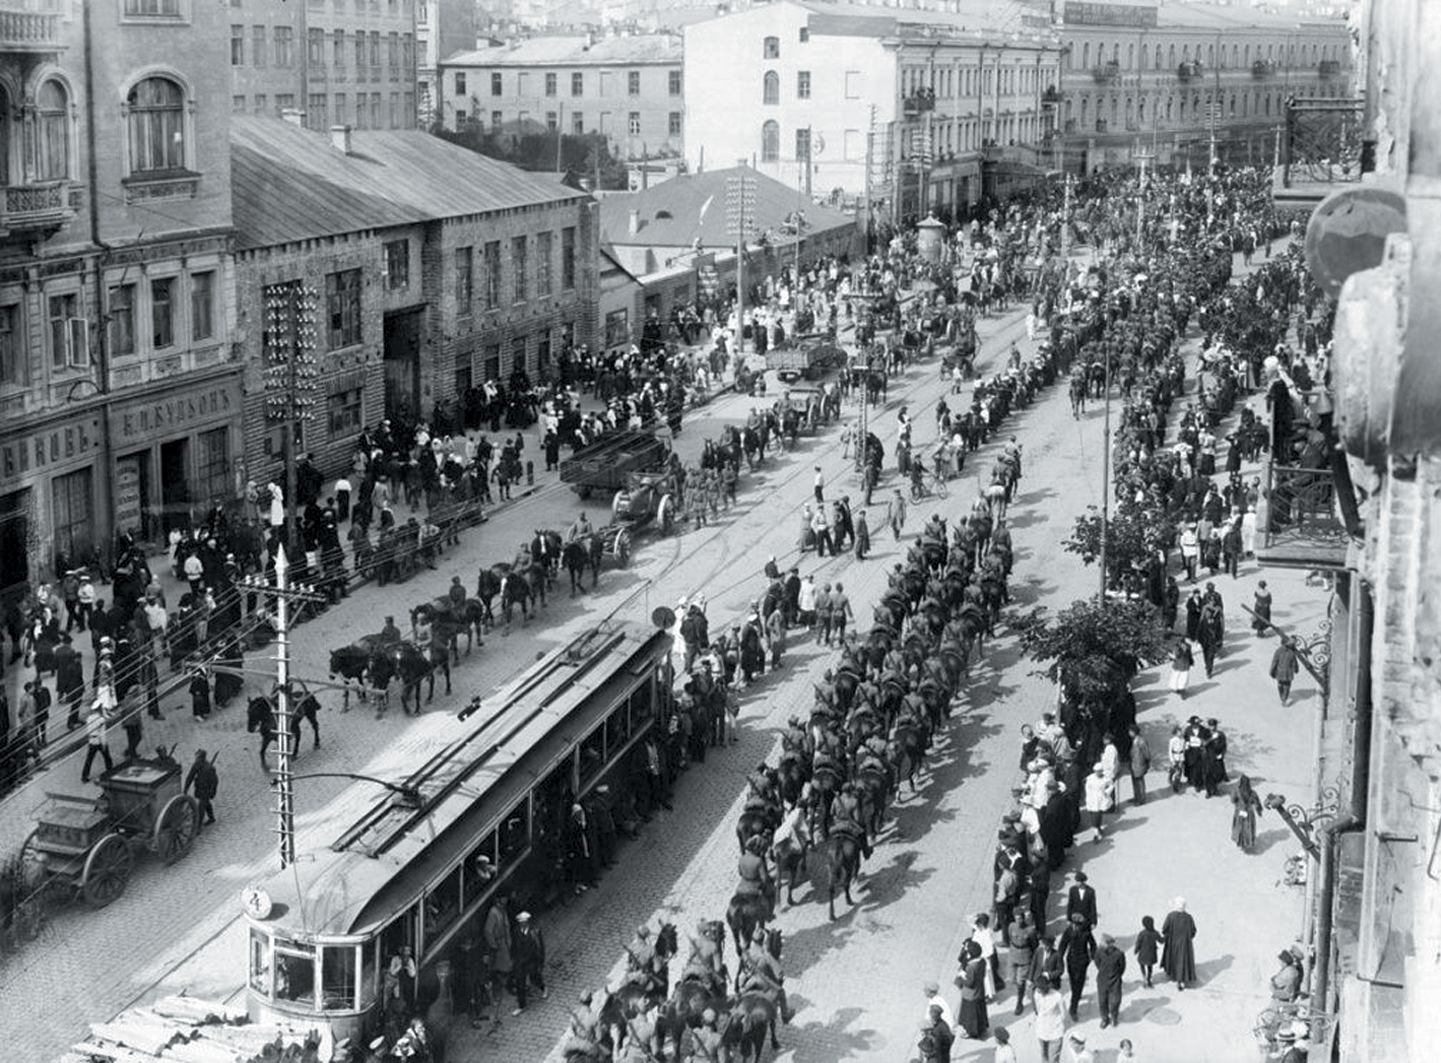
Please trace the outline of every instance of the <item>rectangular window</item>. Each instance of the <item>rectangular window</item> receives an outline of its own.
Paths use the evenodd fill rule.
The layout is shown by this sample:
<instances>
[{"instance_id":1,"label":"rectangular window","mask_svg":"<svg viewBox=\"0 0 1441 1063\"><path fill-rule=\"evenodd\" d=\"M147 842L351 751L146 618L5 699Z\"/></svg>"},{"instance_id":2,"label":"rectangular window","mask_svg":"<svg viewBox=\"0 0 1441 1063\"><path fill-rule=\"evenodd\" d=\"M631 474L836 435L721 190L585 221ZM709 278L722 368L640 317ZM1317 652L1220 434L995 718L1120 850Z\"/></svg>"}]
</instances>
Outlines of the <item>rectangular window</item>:
<instances>
[{"instance_id":1,"label":"rectangular window","mask_svg":"<svg viewBox=\"0 0 1441 1063\"><path fill-rule=\"evenodd\" d=\"M402 112L403 120L401 125L406 128L410 128L413 120L417 114L416 100L414 92L404 92L402 98Z\"/></svg>"},{"instance_id":2,"label":"rectangular window","mask_svg":"<svg viewBox=\"0 0 1441 1063\"><path fill-rule=\"evenodd\" d=\"M267 66L268 34L267 27L262 25L252 26L252 48L251 53L253 66L259 68Z\"/></svg>"},{"instance_id":3,"label":"rectangular window","mask_svg":"<svg viewBox=\"0 0 1441 1063\"><path fill-rule=\"evenodd\" d=\"M571 291L576 287L576 227L567 227L562 230L562 246L561 250L562 264L562 290Z\"/></svg>"},{"instance_id":4,"label":"rectangular window","mask_svg":"<svg viewBox=\"0 0 1441 1063\"><path fill-rule=\"evenodd\" d=\"M366 34L362 31L356 31L354 44L355 64L357 71L357 79L364 79L366 70L368 66L368 52Z\"/></svg>"},{"instance_id":5,"label":"rectangular window","mask_svg":"<svg viewBox=\"0 0 1441 1063\"><path fill-rule=\"evenodd\" d=\"M341 29L334 29L332 36L332 65L338 70L343 70L347 62L347 55L345 37L345 31Z\"/></svg>"},{"instance_id":6,"label":"rectangular window","mask_svg":"<svg viewBox=\"0 0 1441 1063\"><path fill-rule=\"evenodd\" d=\"M456 249L454 253L455 275L455 294L457 305L457 314L470 315L473 295L473 249L469 246Z\"/></svg>"},{"instance_id":7,"label":"rectangular window","mask_svg":"<svg viewBox=\"0 0 1441 1063\"><path fill-rule=\"evenodd\" d=\"M454 93L456 97L461 98L465 97L467 92L467 87L466 74L462 72L457 72L454 76Z\"/></svg>"},{"instance_id":8,"label":"rectangular window","mask_svg":"<svg viewBox=\"0 0 1441 1063\"><path fill-rule=\"evenodd\" d=\"M491 88L490 92L492 96L497 97L503 95L503 91L502 74L498 72L492 72L490 82Z\"/></svg>"},{"instance_id":9,"label":"rectangular window","mask_svg":"<svg viewBox=\"0 0 1441 1063\"><path fill-rule=\"evenodd\" d=\"M514 302L524 302L528 297L528 268L527 259L528 241L525 235L513 237L511 258L513 286L512 297Z\"/></svg>"},{"instance_id":10,"label":"rectangular window","mask_svg":"<svg viewBox=\"0 0 1441 1063\"><path fill-rule=\"evenodd\" d=\"M398 31L387 34L387 58L391 78L397 78L400 74L401 64L400 59L401 55L399 35Z\"/></svg>"},{"instance_id":11,"label":"rectangular window","mask_svg":"<svg viewBox=\"0 0 1441 1063\"><path fill-rule=\"evenodd\" d=\"M51 296L48 301L49 332L53 367L60 369L71 367L83 367L89 364L88 347L88 334L79 312L79 296L75 292Z\"/></svg>"},{"instance_id":12,"label":"rectangular window","mask_svg":"<svg viewBox=\"0 0 1441 1063\"><path fill-rule=\"evenodd\" d=\"M348 125L348 120L347 101L346 94L342 93L336 93L333 97L333 105L334 121L336 125Z\"/></svg>"},{"instance_id":13,"label":"rectangular window","mask_svg":"<svg viewBox=\"0 0 1441 1063\"><path fill-rule=\"evenodd\" d=\"M628 311L624 308L608 312L605 319L605 345L607 349L625 346L629 341Z\"/></svg>"},{"instance_id":14,"label":"rectangular window","mask_svg":"<svg viewBox=\"0 0 1441 1063\"><path fill-rule=\"evenodd\" d=\"M125 0L124 10L125 16L162 17L176 18L181 17L180 0Z\"/></svg>"},{"instance_id":15,"label":"rectangular window","mask_svg":"<svg viewBox=\"0 0 1441 1063\"><path fill-rule=\"evenodd\" d=\"M274 65L283 68L290 68L293 64L293 29L288 26L276 26L274 30Z\"/></svg>"},{"instance_id":16,"label":"rectangular window","mask_svg":"<svg viewBox=\"0 0 1441 1063\"><path fill-rule=\"evenodd\" d=\"M542 296L551 294L553 285L552 266L552 234L549 230L536 235L536 294Z\"/></svg>"},{"instance_id":17,"label":"rectangular window","mask_svg":"<svg viewBox=\"0 0 1441 1063\"><path fill-rule=\"evenodd\" d=\"M641 80L639 71L629 71L627 77L628 95L633 96L639 96L641 91Z\"/></svg>"},{"instance_id":18,"label":"rectangular window","mask_svg":"<svg viewBox=\"0 0 1441 1063\"><path fill-rule=\"evenodd\" d=\"M403 69L407 75L414 70L415 66L414 39L411 34L402 34L401 40Z\"/></svg>"},{"instance_id":19,"label":"rectangular window","mask_svg":"<svg viewBox=\"0 0 1441 1063\"><path fill-rule=\"evenodd\" d=\"M683 118L681 112L669 112L668 117L668 134L671 136L678 136L682 135L683 129Z\"/></svg>"},{"instance_id":20,"label":"rectangular window","mask_svg":"<svg viewBox=\"0 0 1441 1063\"><path fill-rule=\"evenodd\" d=\"M391 92L389 99L389 128L396 129L401 127L400 112L400 94L397 92Z\"/></svg>"},{"instance_id":21,"label":"rectangular window","mask_svg":"<svg viewBox=\"0 0 1441 1063\"><path fill-rule=\"evenodd\" d=\"M132 283L110 287L108 294L109 316L109 336L112 356L121 357L136 354L134 307L135 299L135 287Z\"/></svg>"},{"instance_id":22,"label":"rectangular window","mask_svg":"<svg viewBox=\"0 0 1441 1063\"><path fill-rule=\"evenodd\" d=\"M362 426L362 389L356 388L330 394L328 401L329 431L332 439L357 434Z\"/></svg>"},{"instance_id":23,"label":"rectangular window","mask_svg":"<svg viewBox=\"0 0 1441 1063\"><path fill-rule=\"evenodd\" d=\"M485 244L484 253L484 278L485 284L484 301L486 309L493 309L499 306L501 287L501 245L499 241L490 241Z\"/></svg>"},{"instance_id":24,"label":"rectangular window","mask_svg":"<svg viewBox=\"0 0 1441 1063\"><path fill-rule=\"evenodd\" d=\"M364 93L358 93L356 96L355 128L362 130L368 128L368 123L366 103L366 98Z\"/></svg>"},{"instance_id":25,"label":"rectangular window","mask_svg":"<svg viewBox=\"0 0 1441 1063\"><path fill-rule=\"evenodd\" d=\"M457 109L455 112L455 129L459 131L464 129L468 120L468 113L463 109Z\"/></svg>"},{"instance_id":26,"label":"rectangular window","mask_svg":"<svg viewBox=\"0 0 1441 1063\"><path fill-rule=\"evenodd\" d=\"M797 99L807 99L811 98L811 75L810 71L797 71Z\"/></svg>"},{"instance_id":27,"label":"rectangular window","mask_svg":"<svg viewBox=\"0 0 1441 1063\"><path fill-rule=\"evenodd\" d=\"M574 113L572 116L572 134L576 136L580 136L584 134L584 117L582 113Z\"/></svg>"},{"instance_id":28,"label":"rectangular window","mask_svg":"<svg viewBox=\"0 0 1441 1063\"><path fill-rule=\"evenodd\" d=\"M795 140L795 158L799 161L809 160L810 156L810 128L796 129Z\"/></svg>"},{"instance_id":29,"label":"rectangular window","mask_svg":"<svg viewBox=\"0 0 1441 1063\"><path fill-rule=\"evenodd\" d=\"M409 281L409 240L398 240L385 243L383 248L388 290L396 290L408 287Z\"/></svg>"},{"instance_id":30,"label":"rectangular window","mask_svg":"<svg viewBox=\"0 0 1441 1063\"><path fill-rule=\"evenodd\" d=\"M91 468L85 468L69 474L56 476L52 481L52 519L55 551L69 557L86 556L94 541L93 478Z\"/></svg>"},{"instance_id":31,"label":"rectangular window","mask_svg":"<svg viewBox=\"0 0 1441 1063\"><path fill-rule=\"evenodd\" d=\"M243 25L231 25L230 60L232 66L244 66L245 36L245 29Z\"/></svg>"},{"instance_id":32,"label":"rectangular window","mask_svg":"<svg viewBox=\"0 0 1441 1063\"><path fill-rule=\"evenodd\" d=\"M491 120L490 122L492 134L498 134L502 131L503 123L503 117L502 112L498 110L491 111Z\"/></svg>"},{"instance_id":33,"label":"rectangular window","mask_svg":"<svg viewBox=\"0 0 1441 1063\"><path fill-rule=\"evenodd\" d=\"M628 131L630 136L639 136L641 132L641 120L639 112L629 112L628 117Z\"/></svg>"},{"instance_id":34,"label":"rectangular window","mask_svg":"<svg viewBox=\"0 0 1441 1063\"><path fill-rule=\"evenodd\" d=\"M372 93L370 99L370 125L372 129L381 129L382 107L382 98L380 93Z\"/></svg>"},{"instance_id":35,"label":"rectangular window","mask_svg":"<svg viewBox=\"0 0 1441 1063\"><path fill-rule=\"evenodd\" d=\"M152 315L152 340L154 349L162 349L173 345L175 341L173 295L175 279L168 277L152 279L150 287L150 292Z\"/></svg>"},{"instance_id":36,"label":"rectangular window","mask_svg":"<svg viewBox=\"0 0 1441 1063\"><path fill-rule=\"evenodd\" d=\"M558 131L558 114L554 111L548 111L546 114L546 126L548 131L553 133Z\"/></svg>"},{"instance_id":37,"label":"rectangular window","mask_svg":"<svg viewBox=\"0 0 1441 1063\"><path fill-rule=\"evenodd\" d=\"M19 306L13 305L0 306L0 385L26 383L27 379L25 347L19 325Z\"/></svg>"},{"instance_id":38,"label":"rectangular window","mask_svg":"<svg viewBox=\"0 0 1441 1063\"><path fill-rule=\"evenodd\" d=\"M574 72L571 76L571 93L572 97L579 97L583 96L583 84L584 80L583 73L579 72Z\"/></svg>"},{"instance_id":39,"label":"rectangular window","mask_svg":"<svg viewBox=\"0 0 1441 1063\"><path fill-rule=\"evenodd\" d=\"M295 95L287 93L276 95L276 111L277 115L283 115L285 111L294 109L295 105Z\"/></svg>"},{"instance_id":40,"label":"rectangular window","mask_svg":"<svg viewBox=\"0 0 1441 1063\"><path fill-rule=\"evenodd\" d=\"M231 114L244 114L246 107L246 97L243 95L232 96L232 105Z\"/></svg>"},{"instance_id":41,"label":"rectangular window","mask_svg":"<svg viewBox=\"0 0 1441 1063\"><path fill-rule=\"evenodd\" d=\"M512 369L527 369L527 336L517 336L511 340L511 363Z\"/></svg>"},{"instance_id":42,"label":"rectangular window","mask_svg":"<svg viewBox=\"0 0 1441 1063\"><path fill-rule=\"evenodd\" d=\"M372 81L379 80L381 75L381 35L379 31L371 31L368 37L368 57Z\"/></svg>"},{"instance_id":43,"label":"rectangular window","mask_svg":"<svg viewBox=\"0 0 1441 1063\"><path fill-rule=\"evenodd\" d=\"M845 98L850 99L861 99L862 75L860 71L845 71Z\"/></svg>"},{"instance_id":44,"label":"rectangular window","mask_svg":"<svg viewBox=\"0 0 1441 1063\"><path fill-rule=\"evenodd\" d=\"M307 60L312 67L323 67L325 62L325 37L324 30L319 28L310 28L307 33Z\"/></svg>"},{"instance_id":45,"label":"rectangular window","mask_svg":"<svg viewBox=\"0 0 1441 1063\"><path fill-rule=\"evenodd\" d=\"M361 317L361 270L357 268L328 274L326 278L326 294L328 319L329 349L334 350L359 344L362 340Z\"/></svg>"},{"instance_id":46,"label":"rectangular window","mask_svg":"<svg viewBox=\"0 0 1441 1063\"><path fill-rule=\"evenodd\" d=\"M799 43L807 43L809 40L809 29L805 26L799 27L798 36Z\"/></svg>"},{"instance_id":47,"label":"rectangular window","mask_svg":"<svg viewBox=\"0 0 1441 1063\"><path fill-rule=\"evenodd\" d=\"M231 473L230 450L230 429L222 427L197 433L195 470L196 476L194 499L216 501L231 495L230 478Z\"/></svg>"},{"instance_id":48,"label":"rectangular window","mask_svg":"<svg viewBox=\"0 0 1441 1063\"><path fill-rule=\"evenodd\" d=\"M328 100L325 93L311 93L309 97L306 124L309 129L324 131L328 128Z\"/></svg>"},{"instance_id":49,"label":"rectangular window","mask_svg":"<svg viewBox=\"0 0 1441 1063\"><path fill-rule=\"evenodd\" d=\"M553 72L547 72L544 76L544 89L546 97L556 97L558 89L558 81L557 74Z\"/></svg>"},{"instance_id":50,"label":"rectangular window","mask_svg":"<svg viewBox=\"0 0 1441 1063\"><path fill-rule=\"evenodd\" d=\"M680 97L683 93L683 75L681 70L672 70L668 72L668 95L675 97Z\"/></svg>"},{"instance_id":51,"label":"rectangular window","mask_svg":"<svg viewBox=\"0 0 1441 1063\"><path fill-rule=\"evenodd\" d=\"M215 273L211 271L193 273L190 278L191 330L192 341L198 342L215 338L214 308L215 288Z\"/></svg>"}]
</instances>

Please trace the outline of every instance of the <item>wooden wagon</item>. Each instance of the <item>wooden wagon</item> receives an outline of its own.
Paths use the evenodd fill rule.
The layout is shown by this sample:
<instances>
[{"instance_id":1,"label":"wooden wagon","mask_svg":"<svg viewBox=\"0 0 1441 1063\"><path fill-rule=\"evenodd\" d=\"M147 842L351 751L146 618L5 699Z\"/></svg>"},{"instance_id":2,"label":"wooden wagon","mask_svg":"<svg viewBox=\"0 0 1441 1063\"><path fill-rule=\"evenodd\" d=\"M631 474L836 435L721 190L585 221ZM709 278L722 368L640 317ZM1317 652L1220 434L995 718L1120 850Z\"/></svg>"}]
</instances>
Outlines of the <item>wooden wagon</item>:
<instances>
[{"instance_id":1,"label":"wooden wagon","mask_svg":"<svg viewBox=\"0 0 1441 1063\"><path fill-rule=\"evenodd\" d=\"M104 795L98 798L51 793L37 816L36 827L25 843L22 856L27 887L32 890L57 890L82 898L94 908L106 907L123 893L134 868L137 848L148 849L169 866L185 856L192 848L200 827L198 802L182 790L182 767L174 760L132 760L98 777Z\"/></svg>"}]
</instances>

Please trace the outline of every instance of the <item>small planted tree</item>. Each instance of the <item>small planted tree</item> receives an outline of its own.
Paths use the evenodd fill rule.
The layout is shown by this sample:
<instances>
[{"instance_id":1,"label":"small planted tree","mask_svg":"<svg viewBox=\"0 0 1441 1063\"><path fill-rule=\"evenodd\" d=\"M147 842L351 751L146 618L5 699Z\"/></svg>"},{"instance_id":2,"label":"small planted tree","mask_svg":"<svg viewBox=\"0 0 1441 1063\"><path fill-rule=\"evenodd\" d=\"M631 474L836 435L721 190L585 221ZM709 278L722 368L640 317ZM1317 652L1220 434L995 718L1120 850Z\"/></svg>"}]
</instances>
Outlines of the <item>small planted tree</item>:
<instances>
[{"instance_id":1,"label":"small planted tree","mask_svg":"<svg viewBox=\"0 0 1441 1063\"><path fill-rule=\"evenodd\" d=\"M1123 503L1115 508L1106 522L1105 533L1107 587L1119 585L1121 574L1136 569L1145 569L1149 561L1173 542L1176 532L1175 524L1163 515L1142 509L1136 505ZM1077 519L1072 537L1061 544L1066 550L1078 554L1086 565L1098 563L1101 553L1103 526L1101 514L1097 507L1091 506Z\"/></svg>"},{"instance_id":2,"label":"small planted tree","mask_svg":"<svg viewBox=\"0 0 1441 1063\"><path fill-rule=\"evenodd\" d=\"M1107 600L1103 602L1080 600L1051 618L1040 608L1011 621L1019 633L1023 650L1042 667L1041 674L1061 685L1068 698L1080 704L1105 702L1122 694L1141 668L1168 660L1173 649L1154 606L1143 600Z\"/></svg>"}]
</instances>

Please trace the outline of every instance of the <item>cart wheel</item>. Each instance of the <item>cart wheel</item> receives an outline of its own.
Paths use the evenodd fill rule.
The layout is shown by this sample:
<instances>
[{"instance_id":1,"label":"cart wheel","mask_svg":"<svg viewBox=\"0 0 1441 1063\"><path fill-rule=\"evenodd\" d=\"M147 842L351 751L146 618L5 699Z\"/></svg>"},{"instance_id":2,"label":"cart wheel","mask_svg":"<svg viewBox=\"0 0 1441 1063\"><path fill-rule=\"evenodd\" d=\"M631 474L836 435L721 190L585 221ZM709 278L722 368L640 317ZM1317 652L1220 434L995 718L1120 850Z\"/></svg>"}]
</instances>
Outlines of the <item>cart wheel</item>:
<instances>
[{"instance_id":1,"label":"cart wheel","mask_svg":"<svg viewBox=\"0 0 1441 1063\"><path fill-rule=\"evenodd\" d=\"M614 542L613 551L619 567L628 567L631 555L631 537L628 529L622 528L617 531Z\"/></svg>"},{"instance_id":2,"label":"cart wheel","mask_svg":"<svg viewBox=\"0 0 1441 1063\"><path fill-rule=\"evenodd\" d=\"M164 807L156 822L154 842L155 851L164 864L171 865L186 855L192 847L199 830L199 805L195 798L187 794L179 794L172 798Z\"/></svg>"},{"instance_id":3,"label":"cart wheel","mask_svg":"<svg viewBox=\"0 0 1441 1063\"><path fill-rule=\"evenodd\" d=\"M614 521L619 519L620 500L623 492L622 490L617 490L612 499L611 508L612 516Z\"/></svg>"},{"instance_id":4,"label":"cart wheel","mask_svg":"<svg viewBox=\"0 0 1441 1063\"><path fill-rule=\"evenodd\" d=\"M658 508L658 522L662 535L671 535L674 528L674 508L671 495L666 495L661 498Z\"/></svg>"},{"instance_id":5,"label":"cart wheel","mask_svg":"<svg viewBox=\"0 0 1441 1063\"><path fill-rule=\"evenodd\" d=\"M80 885L80 891L87 903L94 908L105 908L123 893L134 866L134 856L126 839L117 832L104 836L93 848L86 859Z\"/></svg>"}]
</instances>

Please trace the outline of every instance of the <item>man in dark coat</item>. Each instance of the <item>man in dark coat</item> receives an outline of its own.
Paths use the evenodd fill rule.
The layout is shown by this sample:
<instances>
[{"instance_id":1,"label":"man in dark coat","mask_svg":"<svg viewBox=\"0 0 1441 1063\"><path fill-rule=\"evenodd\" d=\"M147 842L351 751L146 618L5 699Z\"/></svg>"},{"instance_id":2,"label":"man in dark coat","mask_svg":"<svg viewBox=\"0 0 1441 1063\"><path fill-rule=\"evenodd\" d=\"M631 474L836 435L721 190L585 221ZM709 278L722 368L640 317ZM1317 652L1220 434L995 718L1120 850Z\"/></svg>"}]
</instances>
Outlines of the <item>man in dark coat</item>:
<instances>
[{"instance_id":1,"label":"man in dark coat","mask_svg":"<svg viewBox=\"0 0 1441 1063\"><path fill-rule=\"evenodd\" d=\"M218 778L213 762L207 759L207 751L199 749L184 781L184 789L187 793L193 789L199 808L200 826L214 824L216 820L212 802L218 791Z\"/></svg>"},{"instance_id":2,"label":"man in dark coat","mask_svg":"<svg viewBox=\"0 0 1441 1063\"><path fill-rule=\"evenodd\" d=\"M1196 980L1194 945L1196 926L1193 917L1187 912L1185 899L1177 896L1173 909L1166 917L1162 925L1163 950L1161 963L1164 971L1177 985L1178 990L1184 990L1188 984Z\"/></svg>"},{"instance_id":3,"label":"man in dark coat","mask_svg":"<svg viewBox=\"0 0 1441 1063\"><path fill-rule=\"evenodd\" d=\"M1078 915L1082 917L1087 929L1095 926L1097 922L1097 907L1095 888L1089 886L1087 874L1082 870L1075 873L1075 882L1068 891L1066 915L1072 923Z\"/></svg>"},{"instance_id":4,"label":"man in dark coat","mask_svg":"<svg viewBox=\"0 0 1441 1063\"><path fill-rule=\"evenodd\" d=\"M1119 1023L1122 994L1122 980L1126 965L1126 956L1124 951L1118 948L1112 935L1103 933L1101 946L1096 952L1093 960L1097 973L1097 989L1098 1003L1101 1014L1100 1024L1102 1028Z\"/></svg>"},{"instance_id":5,"label":"man in dark coat","mask_svg":"<svg viewBox=\"0 0 1441 1063\"><path fill-rule=\"evenodd\" d=\"M1071 989L1069 1015L1073 1022L1077 1021L1077 1012L1089 968L1096 952L1095 940L1082 914L1078 913L1071 916L1069 923L1057 944L1057 951L1062 955Z\"/></svg>"},{"instance_id":6,"label":"man in dark coat","mask_svg":"<svg viewBox=\"0 0 1441 1063\"><path fill-rule=\"evenodd\" d=\"M516 928L511 945L514 968L514 986L518 1004L512 1015L518 1015L526 1008L529 987L533 985L540 990L542 997L548 997L548 991L544 983L543 970L545 959L545 947L543 938L530 913L523 911L516 916Z\"/></svg>"}]
</instances>

